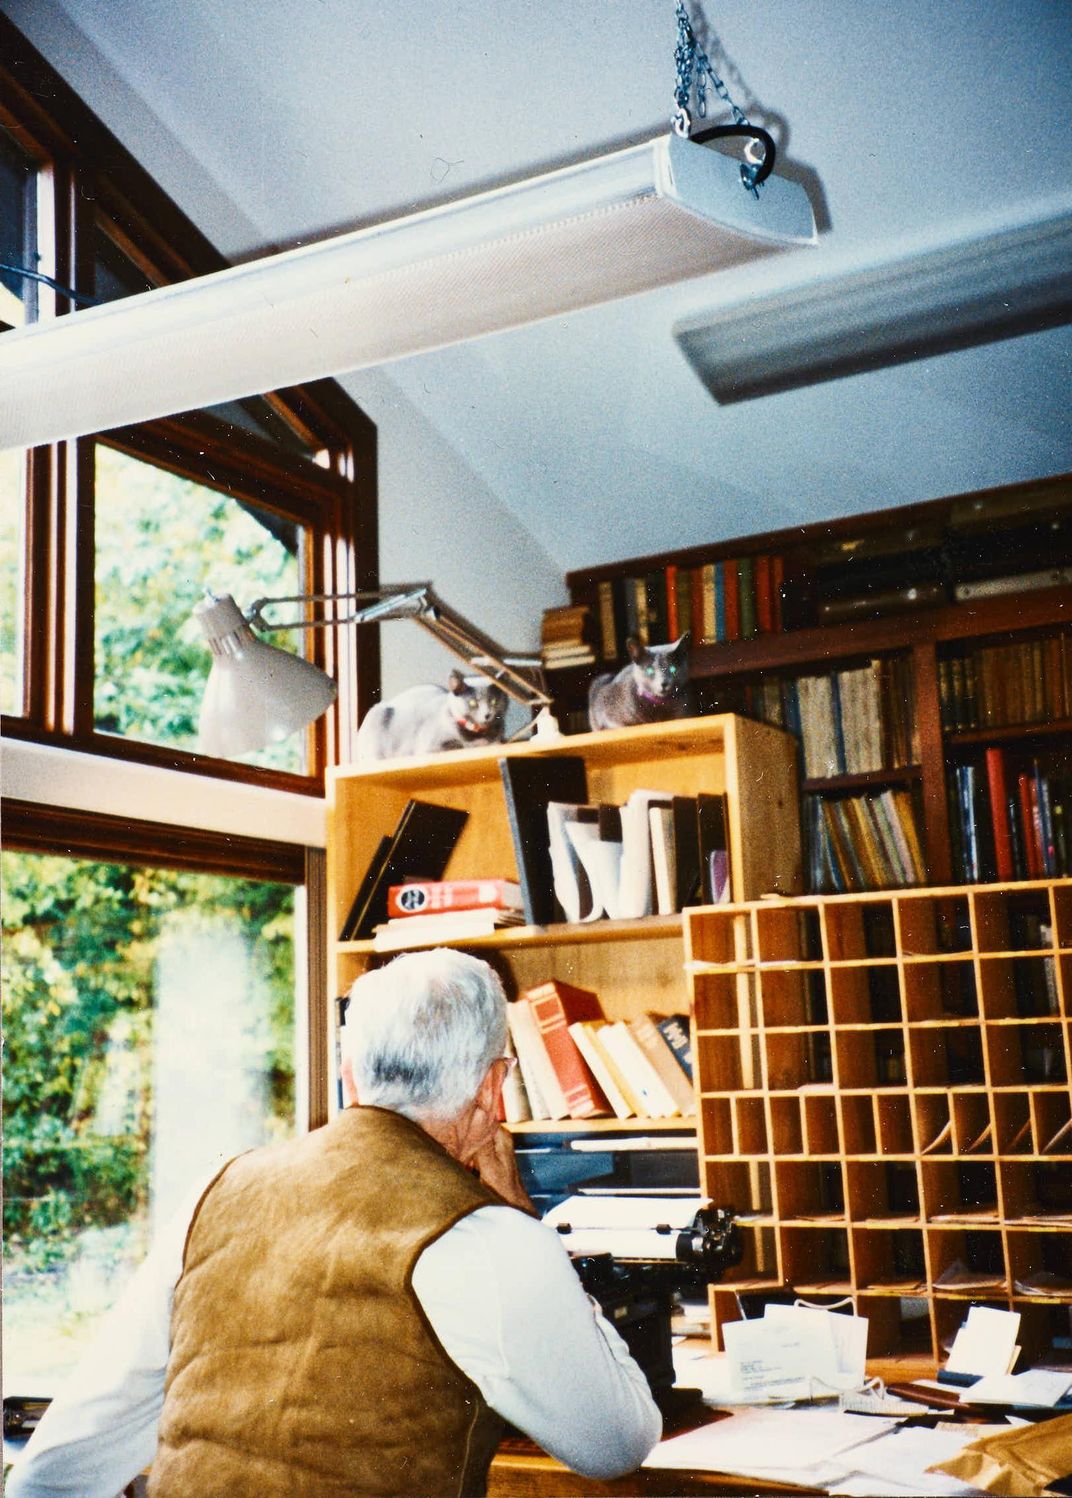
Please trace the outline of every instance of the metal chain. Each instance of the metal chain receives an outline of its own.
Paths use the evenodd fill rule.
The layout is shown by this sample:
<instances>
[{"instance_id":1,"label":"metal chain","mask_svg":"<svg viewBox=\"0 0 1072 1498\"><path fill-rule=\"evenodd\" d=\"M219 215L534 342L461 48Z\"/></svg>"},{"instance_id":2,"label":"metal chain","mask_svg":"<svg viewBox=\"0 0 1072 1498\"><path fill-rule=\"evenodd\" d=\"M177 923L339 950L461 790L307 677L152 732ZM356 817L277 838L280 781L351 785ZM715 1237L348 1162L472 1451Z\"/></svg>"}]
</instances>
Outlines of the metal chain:
<instances>
[{"instance_id":1,"label":"metal chain","mask_svg":"<svg viewBox=\"0 0 1072 1498\"><path fill-rule=\"evenodd\" d=\"M677 133L687 136L691 129L690 100L695 82L697 116L705 120L707 113L707 82L708 78L716 95L729 106L735 124L744 127L751 125L749 119L732 98L726 85L714 69L705 51L697 39L683 1L677 0L676 9L678 36L675 52L676 84L674 94L677 107L672 118L673 128ZM755 191L755 179L761 163L745 163L741 167L742 181L750 190Z\"/></svg>"}]
</instances>

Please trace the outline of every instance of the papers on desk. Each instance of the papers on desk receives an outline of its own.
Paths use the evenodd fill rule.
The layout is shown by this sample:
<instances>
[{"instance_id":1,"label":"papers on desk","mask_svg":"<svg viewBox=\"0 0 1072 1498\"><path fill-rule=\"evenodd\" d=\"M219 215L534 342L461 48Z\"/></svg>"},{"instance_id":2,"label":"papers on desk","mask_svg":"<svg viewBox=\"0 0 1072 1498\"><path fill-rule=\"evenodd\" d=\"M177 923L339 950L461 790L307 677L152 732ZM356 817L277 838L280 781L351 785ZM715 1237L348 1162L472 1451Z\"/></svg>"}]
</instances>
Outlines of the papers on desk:
<instances>
[{"instance_id":1,"label":"papers on desk","mask_svg":"<svg viewBox=\"0 0 1072 1498\"><path fill-rule=\"evenodd\" d=\"M772 1476L783 1481L811 1483L812 1472L851 1449L894 1428L895 1421L814 1409L747 1409L736 1412L729 1418L660 1442L644 1462L645 1467L706 1470L746 1476ZM845 1462L839 1470L848 1470Z\"/></svg>"},{"instance_id":2,"label":"papers on desk","mask_svg":"<svg viewBox=\"0 0 1072 1498\"><path fill-rule=\"evenodd\" d=\"M960 1394L961 1400L973 1404L997 1404L1028 1408L1054 1408L1072 1387L1072 1374L1063 1370L1033 1369L1016 1375L992 1374L983 1377Z\"/></svg>"},{"instance_id":3,"label":"papers on desk","mask_svg":"<svg viewBox=\"0 0 1072 1498\"><path fill-rule=\"evenodd\" d=\"M722 1330L734 1400L750 1402L759 1398L777 1401L831 1396L841 1391L860 1388L864 1384L868 1319L812 1307L767 1304L763 1318L724 1323Z\"/></svg>"},{"instance_id":4,"label":"papers on desk","mask_svg":"<svg viewBox=\"0 0 1072 1498\"><path fill-rule=\"evenodd\" d=\"M925 1495L929 1498L971 1498L978 1490L927 1468L956 1454L966 1445L992 1431L993 1427L941 1424L935 1429L900 1428L897 1421L810 1408L796 1409L746 1409L735 1411L729 1418L661 1442L643 1463L647 1467L712 1471L820 1488L834 1494L874 1498L878 1495Z\"/></svg>"},{"instance_id":5,"label":"papers on desk","mask_svg":"<svg viewBox=\"0 0 1072 1498\"><path fill-rule=\"evenodd\" d=\"M1009 1373L1016 1362L1020 1349L1016 1342L1020 1325L1020 1313L1003 1311L983 1306L972 1306L965 1321L958 1331L946 1363L946 1372L954 1373L984 1375Z\"/></svg>"}]
</instances>

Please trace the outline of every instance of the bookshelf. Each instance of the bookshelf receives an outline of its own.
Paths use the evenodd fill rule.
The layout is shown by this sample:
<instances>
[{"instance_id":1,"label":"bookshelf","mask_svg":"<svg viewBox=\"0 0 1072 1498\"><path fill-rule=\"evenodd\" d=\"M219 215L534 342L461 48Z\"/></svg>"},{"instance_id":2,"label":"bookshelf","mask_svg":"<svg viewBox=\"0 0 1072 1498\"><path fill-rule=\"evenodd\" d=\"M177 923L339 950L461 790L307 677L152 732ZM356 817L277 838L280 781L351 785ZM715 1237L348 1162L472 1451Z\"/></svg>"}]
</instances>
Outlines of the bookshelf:
<instances>
[{"instance_id":1,"label":"bookshelf","mask_svg":"<svg viewBox=\"0 0 1072 1498\"><path fill-rule=\"evenodd\" d=\"M618 654L626 629L646 628L652 642L692 627L691 670L699 713L733 711L784 726L803 742L800 767L808 889L824 891L1068 874L1072 869L1072 719L1072 475L589 569L567 576L571 600L590 607L598 664L549 673L560 719L570 728L583 724L587 685L594 673L622 664ZM1045 782L1066 823L1054 830L1049 866L997 866L985 750L1002 748L1005 772L1017 794L1021 775ZM856 868L844 854L835 869L823 847L833 837L824 830L832 814L842 821L869 817L871 832L856 831L852 844L862 854L877 837L878 866ZM905 862L890 812L916 832L921 857ZM981 857L970 857L971 822L982 841ZM715 613L701 601L717 585L721 600ZM1023 811L1006 807L1003 820L1023 822ZM1011 576L1036 580L1007 589ZM738 594L727 621L726 597Z\"/></svg>"},{"instance_id":2,"label":"bookshelf","mask_svg":"<svg viewBox=\"0 0 1072 1498\"><path fill-rule=\"evenodd\" d=\"M327 893L330 993L341 995L368 966L386 959L369 941L337 941L354 893L380 838L389 833L411 797L467 810L469 815L445 872L448 878L518 877L498 760L505 757L568 753L584 756L591 799L619 804L635 789L646 788L690 795L703 791L725 795L730 849L730 883L734 898L752 898L774 890L790 894L802 888L794 741L783 731L732 715L718 716L577 736L548 743L498 746L328 771ZM607 1019L630 1019L645 1011L667 1014L686 1011L688 996L683 976L682 915L508 929L458 944L487 957L501 974L510 999L552 976L597 992ZM557 1126L575 1132L592 1126L574 1121ZM650 1119L618 1124L648 1129ZM557 1128L544 1120L540 1132Z\"/></svg>"},{"instance_id":3,"label":"bookshelf","mask_svg":"<svg viewBox=\"0 0 1072 1498\"><path fill-rule=\"evenodd\" d=\"M974 1301L1020 1312L1024 1361L1069 1360L1072 1337L1072 879L853 896L802 897L690 910L685 917L685 955L693 1007L701 1184L716 1203L732 1203L743 1216L746 1259L711 1291L713 1333L737 1315L736 1292L789 1285L806 1297L850 1296L871 1325L870 1355L941 1359L943 1347Z\"/></svg>"}]
</instances>

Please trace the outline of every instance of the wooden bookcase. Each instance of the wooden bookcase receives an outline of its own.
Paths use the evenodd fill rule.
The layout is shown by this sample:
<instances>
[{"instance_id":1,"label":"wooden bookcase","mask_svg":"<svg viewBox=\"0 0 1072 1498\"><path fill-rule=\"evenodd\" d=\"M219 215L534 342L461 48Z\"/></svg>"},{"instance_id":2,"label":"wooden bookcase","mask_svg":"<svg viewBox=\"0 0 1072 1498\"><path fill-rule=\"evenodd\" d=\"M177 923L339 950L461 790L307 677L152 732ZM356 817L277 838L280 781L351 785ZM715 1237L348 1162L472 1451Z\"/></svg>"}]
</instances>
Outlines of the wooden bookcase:
<instances>
[{"instance_id":1,"label":"wooden bookcase","mask_svg":"<svg viewBox=\"0 0 1072 1498\"><path fill-rule=\"evenodd\" d=\"M329 927L329 993L342 995L368 965L384 960L369 941L337 942L354 893L380 838L391 832L410 797L465 809L470 815L446 871L447 877L517 877L516 863L499 767L500 758L569 752L585 757L591 799L621 803L633 789L646 788L692 794L702 791L726 794L733 897L750 899L772 891L792 894L802 888L794 740L782 731L728 714L706 718L579 736L543 744L497 746L332 770L328 775L327 903ZM683 976L682 915L510 929L463 944L494 962L511 997L551 976L597 991L608 1019L628 1019L646 1010L666 1014L686 1011L688 997ZM629 1127L613 1119L587 1124L558 1125L574 1130ZM544 1121L532 1126L542 1132L557 1127Z\"/></svg>"},{"instance_id":2,"label":"wooden bookcase","mask_svg":"<svg viewBox=\"0 0 1072 1498\"><path fill-rule=\"evenodd\" d=\"M702 1189L717 1203L732 1204L743 1217L745 1262L711 1290L714 1332L738 1314L736 1292L790 1286L800 1295L826 1300L847 1294L870 1323L870 1354L939 1360L972 1301L1020 1311L1024 1360L1069 1357L1072 1311L1072 879L1000 885L930 888L887 894L781 899L691 910L685 916L686 967L692 996Z\"/></svg>"},{"instance_id":3,"label":"wooden bookcase","mask_svg":"<svg viewBox=\"0 0 1072 1498\"><path fill-rule=\"evenodd\" d=\"M972 764L985 785L985 749L1002 747L1012 779L1039 760L1067 780L1072 774L1072 716L1066 706L1072 685L1060 694L1066 710L1035 721L957 726L947 700L952 663L989 648L1065 636L1067 659L1072 660L1072 583L956 601L956 586L961 580L1072 565L1072 476L1032 483L591 568L566 577L572 602L589 604L599 639L600 587L646 576L658 589L665 578L733 557L750 563L776 556L786 604L782 629L714 643L692 643L691 670L699 713L731 711L770 718L763 696L775 684L867 666L874 661L903 661L911 681L909 761L862 773L807 778L801 763L802 802L876 794L889 788L910 793L930 885L944 885L964 876L952 845L957 835L956 770ZM823 588L834 578L868 604L868 580L877 565L900 574L900 585L854 616L824 623ZM604 659L591 667L550 673L558 714L569 727L583 722L588 682L620 662ZM1028 656L1021 667L1027 678L1037 670ZM917 583L922 602L912 603L908 589ZM1072 843L1072 816L1065 834Z\"/></svg>"}]
</instances>

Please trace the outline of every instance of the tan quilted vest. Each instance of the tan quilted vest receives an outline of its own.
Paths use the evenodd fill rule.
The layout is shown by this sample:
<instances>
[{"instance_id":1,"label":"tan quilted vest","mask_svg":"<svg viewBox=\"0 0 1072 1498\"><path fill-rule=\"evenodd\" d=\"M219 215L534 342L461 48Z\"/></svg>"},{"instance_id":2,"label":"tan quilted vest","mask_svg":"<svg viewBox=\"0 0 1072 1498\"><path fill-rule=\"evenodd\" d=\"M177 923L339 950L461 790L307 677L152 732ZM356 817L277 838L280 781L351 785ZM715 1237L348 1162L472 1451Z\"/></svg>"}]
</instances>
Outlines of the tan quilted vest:
<instances>
[{"instance_id":1,"label":"tan quilted vest","mask_svg":"<svg viewBox=\"0 0 1072 1498\"><path fill-rule=\"evenodd\" d=\"M468 1212L498 1200L414 1123L380 1108L353 1108L307 1136L237 1158L210 1185L195 1215L174 1300L171 1347L158 1451L148 1486L150 1498L436 1498L484 1493L488 1469L502 1426L473 1383L451 1362L425 1319L411 1287L411 1271L422 1249Z\"/></svg>"}]
</instances>

